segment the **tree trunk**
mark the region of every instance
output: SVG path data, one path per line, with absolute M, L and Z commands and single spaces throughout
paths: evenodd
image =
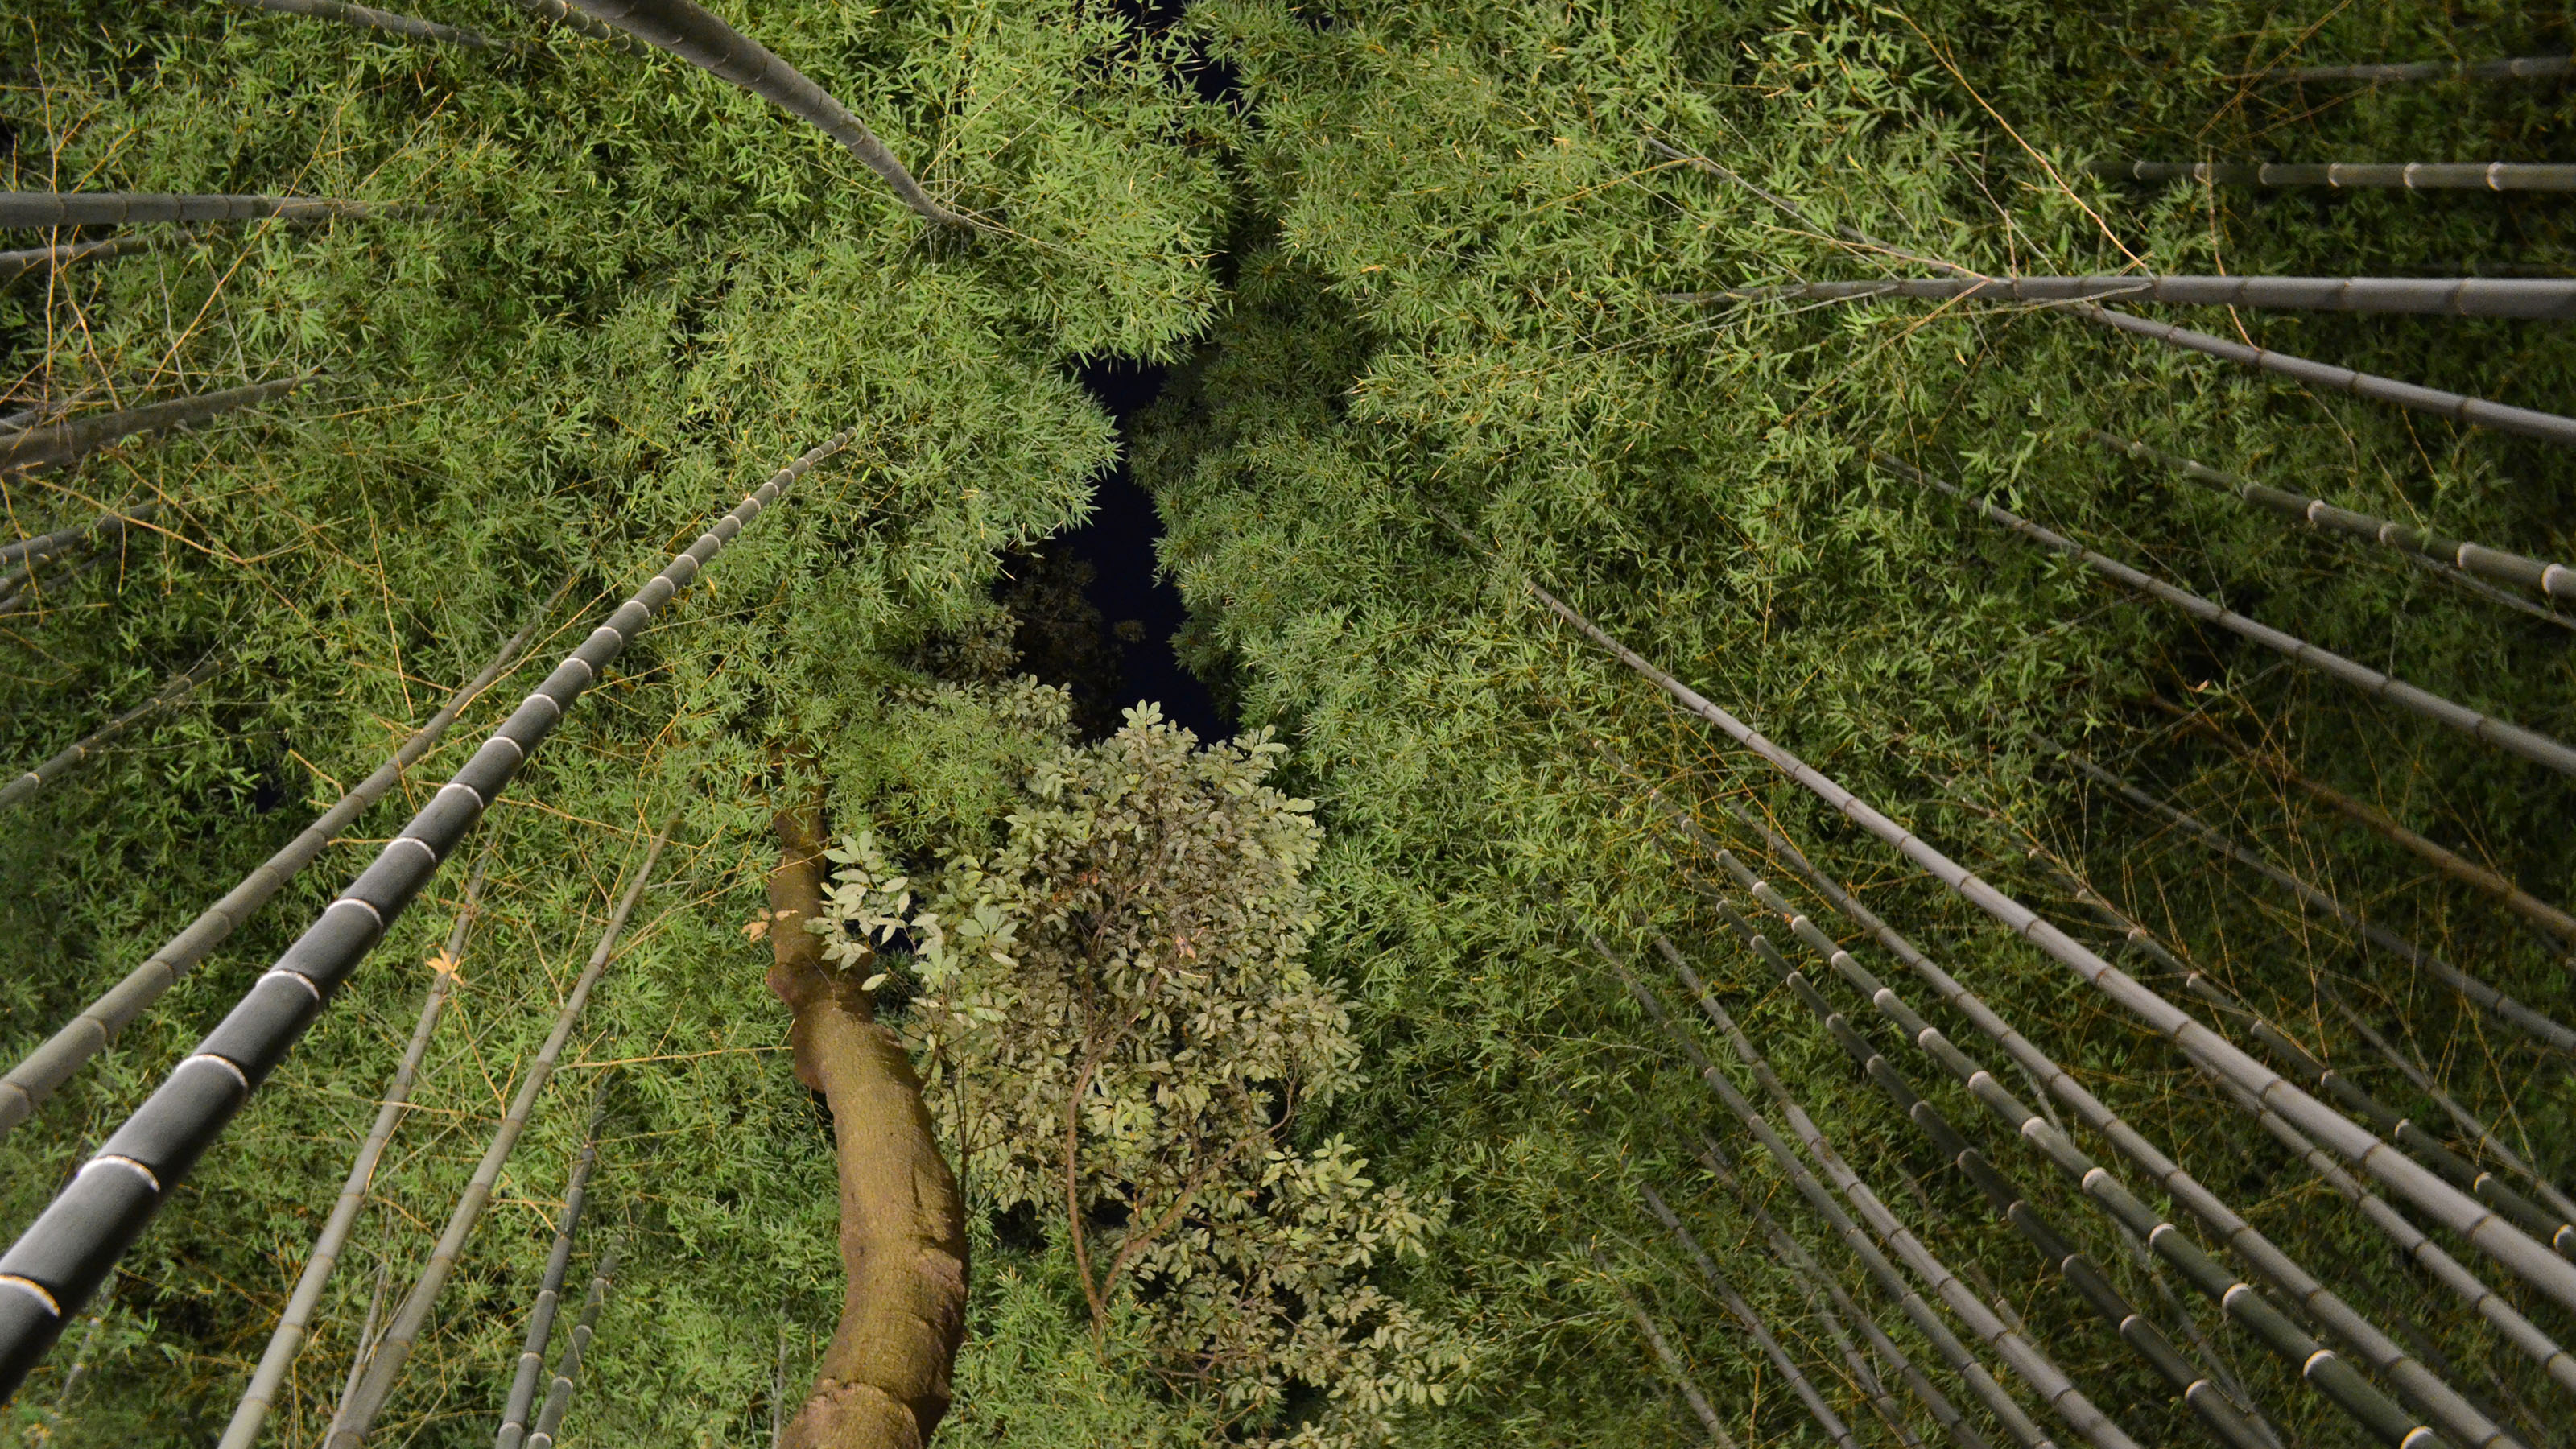
M 835 1131 L 841 1216 L 840 1247 L 848 1281 L 839 1325 L 820 1362 L 811 1395 L 784 1434 L 785 1449 L 921 1449 L 950 1404 L 950 1375 L 963 1333 L 967 1256 L 963 1209 L 954 1174 L 939 1152 L 917 1075 L 896 1032 L 874 1021 L 872 999 L 854 973 L 835 972 L 824 960 L 819 937 L 805 927 L 820 911 L 825 869 L 820 809 L 782 810 L 774 820 L 782 857 L 768 884 L 773 961 L 767 985 L 794 1014 L 789 1036 L 797 1078 L 829 1103 Z
M 537 49 L 524 41 L 495 39 L 478 33 L 342 0 L 233 0 L 242 6 L 340 22 L 353 27 L 371 29 L 417 40 L 437 42 L 475 50 L 496 50 L 524 54 Z
M 2576 191 L 2576 165 L 2505 163 L 2282 164 L 2166 163 L 2138 161 L 2096 163 L 2092 173 L 2109 178 L 2149 181 L 2190 180 L 2213 185 L 2348 187 L 2501 191 Z

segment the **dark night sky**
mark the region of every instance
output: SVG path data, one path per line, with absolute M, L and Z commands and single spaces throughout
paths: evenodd
M 1084 592 L 1109 627 L 1126 620 L 1142 621 L 1145 638 L 1121 649 L 1120 708 L 1144 699 L 1160 703 L 1165 717 L 1196 732 L 1203 742 L 1231 736 L 1233 727 L 1219 715 L 1207 688 L 1183 669 L 1169 642 L 1186 615 L 1178 590 L 1155 577 L 1155 544 L 1163 528 L 1149 496 L 1131 479 L 1123 448 L 1118 466 L 1096 485 L 1093 519 L 1084 526 L 1060 536 L 1062 546 L 1093 565 L 1096 578 Z M 1104 359 L 1083 365 L 1078 380 L 1117 418 L 1123 434 L 1135 416 L 1153 402 L 1165 384 L 1165 369 L 1125 359 Z

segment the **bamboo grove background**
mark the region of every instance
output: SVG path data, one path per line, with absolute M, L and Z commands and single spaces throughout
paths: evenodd
M 20 1052 L 354 782 L 572 575 L 529 651 L 545 660 L 761 475 L 854 422 L 845 458 L 818 471 L 624 657 L 482 833 L 493 843 L 450 1010 L 274 1431 L 318 1443 L 380 1260 L 399 1284 L 425 1254 L 643 842 L 684 816 L 575 1050 L 504 1178 L 387 1424 L 420 1444 L 491 1432 L 591 1089 L 608 1078 L 590 1213 L 621 1245 L 568 1442 L 740 1443 L 764 1437 L 838 1301 L 828 1133 L 779 1052 L 758 912 L 773 740 L 829 740 L 835 818 L 871 820 L 896 848 L 996 826 L 1017 746 L 973 696 L 919 691 L 994 628 L 1001 554 L 1076 521 L 1120 440 L 1068 364 L 1134 355 L 1179 368 L 1125 441 L 1192 615 L 1191 658 L 1245 726 L 1273 724 L 1326 834 L 1314 961 L 1352 1000 L 1368 1083 L 1316 1127 L 1446 1208 L 1428 1256 L 1383 1280 L 1474 1346 L 1458 1395 L 1401 1420 L 1416 1444 L 1707 1443 L 1605 1274 L 1642 1304 L 1741 1443 L 1824 1441 L 1638 1198 L 1667 1199 L 1871 1442 L 1891 1442 L 1835 1374 L 1792 1280 L 1690 1150 L 1704 1126 L 1832 1268 L 1850 1267 L 1582 942 L 1586 928 L 1649 969 L 1666 933 L 1717 990 L 1850 1159 L 1948 1262 L 1967 1266 L 2141 1443 L 2199 1439 L 2172 1398 L 2029 1253 L 1739 946 L 1693 886 L 1732 883 L 1646 785 L 1751 862 L 1763 854 L 1727 807 L 1773 821 L 2356 1305 L 2536 1444 L 2566 1442 L 2567 1403 L 2182 1061 L 1547 617 L 1530 579 L 2107 953 L 2115 934 L 2028 852 L 2064 860 L 2188 961 L 2393 1103 L 2432 1111 L 2334 1012 L 2326 984 L 2563 1184 L 2576 1114 L 2563 1060 L 2123 804 L 2059 761 L 2044 740 L 2093 758 L 2562 1021 L 2574 1009 L 2563 943 L 2321 804 L 2292 773 L 2374 805 L 2562 907 L 2576 892 L 2567 780 L 2375 705 L 2088 577 L 1883 467 L 1874 447 L 2236 610 L 2558 739 L 2576 738 L 2576 634 L 2116 453 L 2094 429 L 2388 518 L 2544 558 L 2576 558 L 2576 462 L 2549 445 L 2311 392 L 2084 324 L 2062 308 L 1672 301 L 1666 295 L 1924 273 L 1646 146 L 1704 155 L 1833 225 L 1994 274 L 2569 275 L 2565 198 L 2108 181 L 2106 161 L 2574 161 L 2561 79 L 2438 78 L 2399 84 L 2259 79 L 2294 65 L 2566 54 L 2564 13 L 2527 6 L 1322 6 L 1205 0 L 1165 26 L 1071 4 L 808 4 L 732 16 L 829 85 L 943 200 L 1004 217 L 1007 235 L 938 248 L 846 155 L 767 109 L 659 57 L 639 58 L 483 5 L 414 7 L 428 19 L 536 42 L 497 55 L 371 36 L 308 18 L 45 4 L 13 21 L 1 111 L 14 189 L 300 194 L 435 206 L 434 214 L 173 231 L 163 244 L 0 292 L 11 405 L 76 413 L 316 372 L 297 394 L 71 471 L 6 478 L 11 538 L 148 500 L 110 562 L 0 620 L 0 759 L 33 763 L 210 656 L 219 669 L 182 702 L 0 819 L 0 1024 Z M 27 1441 L 203 1443 L 220 1428 L 399 1051 L 465 876 L 410 914 L 9 1408 Z M 1188 1389 L 1094 1354 L 1054 1234 L 981 1219 L 956 1443 L 1205 1443 Z M 22 1224 L 322 900 L 338 848 L 0 1147 L 0 1202 Z M 2576 353 L 2558 322 L 2155 308 L 2145 313 L 2305 357 L 2563 411 Z M 2195 1300 L 2192 1314 L 2288 1443 L 2361 1442 L 2349 1424 Z M 1995 1145 L 2124 1292 L 2182 1337 L 2140 1262 L 2043 1163 Z M 1909 1065 L 1917 1087 L 1991 1140 L 1974 1103 Z M 1933 1358 L 1854 1274 L 1859 1298 L 1921 1363 Z M 458 725 L 478 739 L 518 693 L 505 682 Z

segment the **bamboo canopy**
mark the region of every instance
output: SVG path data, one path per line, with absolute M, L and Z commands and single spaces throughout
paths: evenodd
M 2291 310 L 2555 319 L 2576 318 L 2576 280 L 2561 279 L 2095 275 L 1885 279 L 1819 282 L 1664 295 L 1668 301 L 1838 301 L 1893 297 L 1928 300 L 1975 300 L 2043 303 L 2116 300 Z
M 0 811 L 23 802 L 86 760 L 133 725 L 172 706 L 220 670 L 224 662 L 221 654 L 210 654 L 189 669 L 173 677 L 149 699 L 120 714 L 85 737 L 0 786 Z
M 2271 187 L 2308 186 L 2458 190 L 2576 192 L 2576 165 L 2512 163 L 2280 164 L 2172 163 L 2136 161 L 2095 163 L 2090 169 L 2097 175 L 2115 179 L 2153 181 L 2189 180 L 2206 184 Z
M 794 461 L 755 491 L 609 616 L 539 687 L 245 995 L 239 1004 L 104 1145 L 0 1259 L 0 1398 L 13 1393 L 200 1157 L 313 1020 L 521 766 L 626 644 L 698 571 L 812 466 L 847 446 L 853 432 L 844 430 Z
M 290 196 L 217 194 L 0 192 L 0 228 L 44 229 L 73 226 L 260 220 L 313 221 L 337 218 L 372 219 L 431 215 L 437 209 L 418 205 Z
M 257 383 L 84 417 L 51 426 L 27 429 L 0 439 L 0 472 L 74 463 L 90 453 L 129 436 L 192 425 L 230 411 L 250 407 L 293 392 L 319 374 L 310 372 L 298 376 Z
M 470 50 L 494 50 L 523 54 L 532 53 L 537 48 L 519 40 L 499 40 L 470 31 L 342 0 L 233 0 L 246 7 L 335 21 L 354 27 L 374 30 L 416 40 L 447 44 Z

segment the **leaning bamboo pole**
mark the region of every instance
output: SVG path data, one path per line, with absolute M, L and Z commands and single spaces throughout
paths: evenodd
M 568 28 L 588 38 L 601 41 L 622 53 L 640 58 L 652 53 L 652 47 L 620 30 L 573 9 L 561 0 L 512 0 L 520 9 L 542 20 Z
M 495 1441 L 496 1449 L 519 1449 L 528 1436 L 528 1418 L 533 1406 L 578 1228 L 585 1206 L 588 1180 L 596 1162 L 598 1133 L 603 1113 L 608 1076 L 604 1071 L 594 1097 L 589 1126 L 575 1162 L 558 1219 L 557 1230 L 530 1315 L 522 1350 Z
M 827 134 L 879 175 L 907 206 L 935 224 L 951 227 L 973 226 L 973 220 L 935 202 L 877 136 L 836 98 L 768 49 L 691 0 L 567 0 L 571 8 L 624 31 L 715 76 L 763 98 Z
M 275 853 L 0 1078 L 0 1136 L 26 1120 L 83 1065 L 253 915 L 437 744 L 462 711 L 516 662 L 519 653 L 578 576 L 570 572 L 520 629 L 391 756 L 288 844 Z
M 1657 991 L 1638 978 L 1625 961 L 1587 930 L 1586 940 L 1684 1056 L 1691 1068 L 1747 1129 L 1800 1194 L 1862 1264 L 1869 1278 L 1901 1311 L 2012 1438 L 2027 1449 L 2053 1449 L 2053 1442 L 1905 1277 L 1882 1248 L 1793 1151 L 1724 1070 L 1717 1067 L 1673 1015 Z M 1989 1324 L 2000 1334 L 2005 1327 L 1970 1294 L 1963 1310 L 1955 1299 L 1966 1291 L 1944 1274 L 1953 1291 L 1943 1293 L 1944 1303 L 1980 1333 Z
M 1813 282 L 1662 295 L 1665 301 L 1856 301 L 1887 297 L 1923 300 L 1968 300 L 2046 303 L 2119 300 L 2283 310 L 2557 319 L 2576 318 L 2576 279 L 2415 278 L 2195 275 L 2091 275 L 1882 279 Z
M 93 755 L 134 724 L 172 706 L 222 668 L 223 656 L 211 653 L 188 670 L 171 678 L 155 695 L 114 718 L 70 746 L 0 786 L 0 811 L 23 802 Z
M 524 41 L 496 39 L 475 32 L 343 0 L 233 0 L 244 7 L 335 21 L 347 26 L 378 31 L 413 40 L 441 43 L 471 50 L 492 50 L 526 55 L 537 49 Z
M 454 1269 L 544 1091 L 582 1013 L 610 961 L 637 902 L 681 815 L 676 811 L 662 824 L 633 872 L 590 957 L 558 1011 L 549 1034 L 528 1064 L 518 1089 L 476 1169 L 451 1212 L 429 1260 L 398 1308 L 356 1391 L 343 1402 L 339 1427 L 325 1440 L 324 1449 L 359 1449 L 399 1380 L 411 1350 Z
M 613 1281 L 616 1262 L 615 1248 L 611 1248 L 601 1259 L 590 1282 L 583 1308 L 572 1330 L 545 1399 L 525 1443 L 528 1449 L 552 1449 L 566 1412 L 577 1375 L 596 1328 L 597 1320 Z
M 431 964 L 431 978 L 410 1039 L 384 1091 L 377 1116 L 358 1151 L 328 1219 L 316 1239 L 260 1361 L 218 1445 L 218 1449 L 252 1449 L 304 1340 L 315 1308 L 369 1194 L 377 1165 L 399 1122 L 407 1113 L 409 1096 L 460 963 L 490 860 L 489 843 L 470 878 L 443 951 Z
M 2322 993 L 2342 1018 L 2421 1092 L 2440 1106 L 2479 1153 L 2493 1156 L 2532 1187 L 2550 1207 L 2570 1221 L 2576 1221 L 2576 1205 L 2548 1179 L 2496 1137 L 2485 1122 L 2456 1101 L 2417 1066 L 2372 1028 L 2330 984 Z
M 94 519 L 0 546 L 0 563 L 15 563 L 46 558 L 97 541 L 100 536 L 117 537 L 134 524 L 148 521 L 160 512 L 161 504 L 146 501 L 129 508 L 103 514 Z
M 2576 58 L 2554 56 L 2509 58 L 2467 63 L 2447 62 L 2375 63 L 2297 67 L 2265 72 L 2258 79 L 2269 82 L 2352 80 L 2372 82 L 2405 82 L 2460 77 L 2483 79 L 2554 78 L 2576 73 Z
M 1647 1184 L 1638 1184 L 1641 1201 L 1690 1256 L 1731 1317 L 1741 1326 L 1778 1370 L 1829 1440 L 1849 1449 L 1860 1449 L 1859 1441 L 1769 1329 L 1765 1322 L 1699 1245 L 1667 1203 Z
M 2548 598 L 2576 600 L 2576 569 L 2456 539 L 2326 503 L 2321 499 L 2271 487 L 2099 430 L 2087 430 L 2086 437 L 2139 460 L 2156 462 L 2208 487 L 2323 530 L 2340 533 L 2500 583 L 2535 591 Z
M 1687 1365 L 1653 1321 L 1632 1290 L 1620 1279 L 1606 1255 L 1595 1245 L 1588 1252 L 1604 1281 L 1609 1283 L 1667 1376 L 1674 1382 L 1718 1449 L 1737 1449 L 1735 1441 L 1690 1373 Z
M 60 424 L 26 430 L 0 439 L 0 473 L 39 467 L 68 465 L 123 438 L 192 425 L 229 411 L 254 406 L 295 391 L 319 373 L 309 372 L 298 376 L 214 391 L 112 412 L 91 415 Z
M 1989 521 L 2052 552 L 2078 560 L 2093 571 L 2185 614 L 2281 653 L 2300 666 L 2360 690 L 2368 696 L 2459 731 L 2521 758 L 2576 777 L 2576 748 L 2461 705 L 2248 618 L 2092 550 L 1986 500 L 1970 498 L 1962 489 L 1901 461 L 1873 451 L 1870 461 L 1890 472 L 1970 506 Z
M 159 239 L 149 235 L 130 235 L 37 248 L 0 251 L 0 281 L 8 281 L 38 271 L 58 271 L 82 261 L 103 261 L 146 250 L 156 244 Z
M 2576 1267 L 2526 1236 L 2507 1221 L 2307 1094 L 2026 907 L 1978 877 L 1834 781 L 1621 643 L 1536 582 L 1522 579 L 1536 601 L 1633 671 L 1850 820 L 2187 1053 L 2206 1059 L 2331 1149 L 2381 1180 L 2564 1306 L 2576 1311 Z
M 349 199 L 243 194 L 84 192 L 65 193 L 0 191 L 0 228 L 39 229 L 79 226 L 260 220 L 314 221 L 338 218 L 367 219 L 421 216 L 433 213 L 435 208 L 414 204 L 373 202 Z
M 2159 181 L 2189 180 L 2204 184 L 2267 187 L 2324 186 L 2342 188 L 2516 192 L 2576 192 L 2576 165 L 2513 163 L 2445 163 L 2285 164 L 2173 163 L 2132 161 L 2095 163 L 2087 168 L 2093 175 L 2122 180 Z
M 624 647 L 697 572 L 813 465 L 846 447 L 854 432 L 846 429 L 776 473 L 610 615 L 541 685 L 247 992 L 231 1013 L 127 1120 L 0 1258 L 0 1398 L 11 1396 L 176 1187 L 309 1025 L 524 763 Z
M 2293 894 L 2304 907 L 2331 918 L 2375 948 L 2404 961 L 2450 987 L 2494 1019 L 2513 1025 L 2536 1041 L 2563 1053 L 2576 1054 L 2576 1032 L 2407 940 L 2370 921 L 2320 889 L 2196 818 L 2101 768 L 2095 762 L 2042 738 L 2035 742 L 2055 751 L 2085 778 L 2109 790 L 2130 806 L 2171 826 L 2203 848 L 2233 860 Z

